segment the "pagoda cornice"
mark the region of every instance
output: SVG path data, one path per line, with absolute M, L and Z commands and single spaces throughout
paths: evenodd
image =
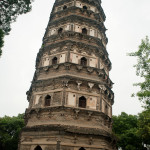
M 85 48 L 88 53 L 94 52 L 96 56 L 97 56 L 103 59 L 103 61 L 104 59 L 107 67 L 108 65 L 108 69 L 111 70 L 111 63 L 108 57 L 108 54 L 106 50 L 105 50 L 101 47 L 90 45 L 89 44 L 77 41 L 69 40 L 70 39 L 63 41 L 63 38 L 62 41 L 61 41 L 54 43 L 53 42 L 50 44 L 45 46 L 44 44 L 44 48 L 40 49 L 39 53 L 37 55 L 36 63 L 36 67 L 38 67 L 38 65 L 42 56 L 44 52 L 48 52 L 49 54 L 49 51 L 55 48 L 64 46 L 68 44 L 71 46 L 71 45 L 75 45 L 79 47 L 80 48 Z
M 89 4 L 93 6 L 97 6 L 98 4 L 98 2 L 94 0 L 90 1 L 91 0 L 77 0 L 88 4 Z M 61 1 L 56 1 L 54 5 L 54 7 L 65 4 L 66 3 L 72 2 L 74 0 L 65 0 Z
M 72 114 L 70 119 L 75 120 L 73 121 L 80 119 L 81 116 L 86 115 L 88 120 L 87 119 L 87 123 L 91 120 L 91 117 L 96 118 L 98 123 L 94 128 L 90 125 L 89 127 L 88 125 L 86 126 L 90 129 L 90 132 L 88 133 L 86 130 L 86 132 L 82 130 L 83 131 L 79 130 L 83 128 L 83 127 L 76 124 L 72 124 L 62 123 L 64 124 L 53 123 L 57 130 L 57 127 L 67 127 L 68 129 L 72 128 L 71 129 L 70 131 L 74 131 L 73 133 L 85 134 L 89 134 L 92 132 L 91 134 L 92 134 L 94 133 L 91 131 L 95 131 L 92 129 L 101 130 L 103 127 L 103 133 L 104 133 L 108 134 L 110 129 L 109 127 L 110 127 L 112 123 L 112 119 L 109 116 L 102 112 L 97 110 L 93 110 L 80 108 L 76 107 L 70 107 L 65 105 L 63 105 L 58 106 L 52 106 L 45 108 L 32 108 L 26 109 L 25 118 L 25 119 L 27 122 L 26 118 L 34 116 L 35 117 L 38 119 L 43 118 L 42 113 L 48 113 L 49 118 L 51 118 L 52 117 L 54 112 L 57 112 L 57 115 L 62 116 L 62 119 L 64 119 L 64 116 L 60 114 L 63 114 L 63 112 L 70 112 L 70 114 Z M 31 125 L 33 126 L 28 126 L 26 127 L 32 129 L 36 127 L 44 127 L 48 125 L 44 124 L 41 124 L 39 126 Z M 101 118 L 102 119 L 105 119 L 105 122 L 100 123 Z M 95 133 L 94 135 L 100 135 L 100 133 L 98 134 Z M 73 130 L 76 128 L 78 128 L 78 130 Z M 51 124 L 49 124 L 49 127 L 51 127 Z M 58 113 L 59 112 L 61 113 Z
M 99 11 L 103 19 L 104 22 L 106 19 L 106 17 L 102 7 L 101 8 L 101 4 L 100 6 L 98 0 L 91 0 L 93 1 L 89 0 L 78 0 L 80 1 L 88 4 L 96 7 Z M 54 8 L 58 6 L 62 5 L 69 2 L 72 2 L 72 0 L 64 0 L 62 1 L 56 1 L 54 5 Z M 101 2 L 100 1 L 100 3 L 101 3 Z M 54 11 L 53 10 L 53 12 L 54 12 Z
M 78 46 L 81 48 L 85 48 L 90 49 L 93 51 L 95 51 L 95 55 L 97 52 L 97 55 L 101 57 L 103 55 L 105 55 L 110 63 L 109 57 L 108 59 L 108 54 L 106 50 L 107 49 L 103 49 L 105 48 L 103 47 L 92 45 L 85 43 L 77 41 L 69 40 L 62 41 L 64 40 L 57 42 L 56 43 L 52 43 L 48 45 L 47 44 L 46 46 L 44 42 L 44 48 L 40 49 L 40 52 L 38 53 L 42 54 L 42 53 L 50 50 L 56 47 L 58 47 L 58 45 L 60 46 L 68 44 L 68 43 L 77 45 Z
M 50 21 L 48 25 L 48 28 L 51 28 L 53 26 L 58 26 L 69 22 L 74 23 L 87 24 L 88 26 L 92 26 L 97 28 L 98 29 L 100 30 L 98 31 L 103 31 L 105 34 L 106 29 L 103 23 L 102 22 L 98 22 L 95 20 L 94 20 L 87 18 L 77 15 L 71 15 L 69 16 L 64 16 L 64 17 L 54 21 Z
M 76 84 L 77 81 L 81 81 L 87 83 L 87 87 L 88 87 L 88 83 L 93 83 L 99 90 L 99 88 L 102 84 L 104 88 L 101 92 L 101 89 L 98 94 L 100 94 L 102 92 L 104 96 L 108 98 L 111 102 L 113 105 L 114 101 L 114 95 L 113 91 L 112 91 L 110 86 L 104 82 L 92 79 L 86 79 L 82 77 L 75 76 L 68 74 L 64 74 L 60 76 L 56 76 L 55 78 L 46 79 L 44 80 L 40 80 L 32 81 L 32 84 L 30 89 L 28 93 L 27 94 L 29 97 L 32 91 L 35 91 L 33 90 L 39 87 L 45 87 L 50 85 L 55 82 L 57 83 L 58 81 L 62 81 L 67 81 L 68 87 L 70 83 L 73 82 Z M 61 84 L 62 88 L 64 85 L 64 83 L 62 82 L 62 86 Z M 111 94 L 111 97 L 108 96 Z M 107 91 L 107 93 L 104 92 Z
M 36 87 L 47 86 L 51 83 L 52 83 L 52 81 L 60 79 L 62 80 L 65 79 L 69 79 L 69 81 L 75 81 L 73 82 L 81 80 L 87 83 L 90 82 L 95 83 L 93 84 L 97 85 L 97 87 L 100 85 L 105 85 L 107 91 L 108 90 L 112 95 L 113 93 L 113 92 L 110 87 L 111 86 L 109 86 L 104 82 L 92 79 L 86 79 L 82 77 L 75 76 L 68 74 L 64 74 L 59 76 L 55 76 L 55 78 L 51 79 L 53 78 L 42 80 L 40 80 L 32 81 L 32 87 Z
M 87 44 L 87 43 L 78 42 L 78 41 L 67 40 L 65 41 L 61 41 L 57 43 L 54 43 L 50 45 L 45 46 L 43 43 L 44 47 L 42 45 L 42 47 L 39 52 L 39 55 L 41 55 L 46 52 L 48 52 L 54 49 L 55 48 L 60 47 L 59 50 L 60 53 L 62 51 L 62 47 L 66 45 L 72 46 L 71 47 L 75 45 L 76 46 L 80 49 L 86 49 L 87 53 L 92 54 L 90 53 L 94 53 L 96 56 L 100 57 L 99 56 L 101 57 L 103 55 L 108 56 L 108 54 L 105 48 L 103 47 L 99 47 Z M 68 47 L 66 50 L 70 50 Z
M 34 131 L 34 132 L 39 131 L 37 132 L 42 131 L 59 131 L 60 134 L 61 130 L 63 133 L 64 131 L 68 133 L 80 134 L 85 135 L 89 135 L 102 136 L 107 138 L 112 136 L 113 135 L 109 134 L 109 132 L 104 131 L 104 129 L 95 128 L 91 128 L 87 127 L 89 128 L 75 126 L 65 125 L 57 124 L 54 124 L 50 125 L 40 125 L 29 127 L 22 128 L 24 129 L 21 131 L 25 132 Z
M 53 21 L 61 17 L 68 16 L 71 14 L 79 13 L 82 17 L 83 14 L 85 18 L 89 18 L 89 17 L 93 20 L 95 20 L 99 22 L 104 22 L 99 20 L 101 20 L 100 17 L 101 14 L 99 13 L 94 13 L 93 11 L 89 10 L 82 9 L 78 7 L 72 6 L 73 7 L 69 7 L 68 9 L 56 12 L 52 14 L 51 13 L 50 21 Z
M 71 68 L 72 66 L 74 71 L 75 70 L 79 72 L 83 71 L 83 69 L 86 73 L 86 74 L 88 73 L 89 75 L 94 77 L 95 72 L 97 75 L 97 80 L 95 77 L 94 80 L 95 81 L 99 82 L 101 79 L 101 83 L 103 80 L 103 84 L 109 85 L 107 86 L 110 88 L 111 88 L 113 83 L 110 79 L 109 77 L 104 70 L 105 69 L 101 69 L 93 67 L 85 66 L 81 66 L 81 65 L 69 62 L 64 62 L 66 63 L 61 63 L 54 65 L 47 66 L 45 67 L 40 67 L 36 69 L 38 69 L 37 72 L 37 78 L 40 73 L 45 73 L 47 74 L 53 71 L 53 70 L 57 70 L 60 68 L 58 67 L 63 67 L 63 70 L 71 70 Z M 58 75 L 55 75 L 55 79 L 57 76 Z M 91 83 L 93 80 L 91 81 L 90 79 Z
M 63 110 L 70 111 L 70 110 L 76 113 L 77 110 L 79 110 L 79 112 L 83 115 L 85 114 L 86 115 L 90 113 L 91 114 L 94 116 L 100 116 L 104 118 L 106 118 L 107 121 L 111 122 L 112 120 L 109 116 L 99 110 L 90 109 L 86 109 L 78 107 L 71 107 L 66 105 L 62 105 L 60 106 L 52 106 L 48 107 L 36 108 L 30 108 L 26 109 L 26 115 L 39 112 L 50 112 L 59 110 L 59 111 Z M 76 119 L 78 119 L 77 117 Z
M 88 35 L 83 34 L 78 32 L 70 31 L 66 31 L 60 34 L 52 35 L 48 37 L 44 38 L 43 42 L 44 41 L 43 45 L 44 44 L 46 46 L 51 45 L 51 44 L 60 42 L 66 40 L 70 40 L 79 42 L 82 38 L 82 43 L 86 44 L 84 45 L 89 45 L 89 44 L 97 47 L 103 50 L 104 51 L 106 52 L 104 52 L 107 56 L 107 52 L 102 42 L 102 40 L 96 37 L 95 37 Z
M 107 57 L 106 60 L 107 58 L 110 63 L 111 63 L 109 59 L 108 56 L 108 54 L 106 48 L 102 47 L 104 46 L 100 47 L 101 46 L 97 47 L 99 46 L 90 45 L 88 41 L 88 45 L 87 43 L 84 43 L 76 41 L 68 40 L 64 40 L 66 41 L 61 41 L 57 43 L 53 43 L 49 45 L 45 45 L 43 42 L 44 47 L 43 45 L 39 52 L 39 56 L 40 55 L 45 52 L 49 51 L 55 48 L 60 47 L 67 45 L 73 46 L 74 45 L 78 46 L 78 48 L 83 49 L 81 48 L 86 48 L 86 49 L 88 53 L 94 52 L 95 55 L 99 57 L 103 57 L 103 56 Z M 81 34 L 80 32 L 79 34 Z

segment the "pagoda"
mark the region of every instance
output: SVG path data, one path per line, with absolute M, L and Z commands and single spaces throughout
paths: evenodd
M 36 59 L 36 70 L 29 90 L 27 93 L 27 98 L 29 102 L 29 106 L 26 110 L 25 115 L 25 126 L 20 135 L 19 150 L 116 150 L 115 144 L 117 143 L 112 133 L 112 106 L 114 102 L 114 94 L 112 90 L 113 83 L 109 77 L 109 72 L 111 69 L 111 65 L 106 48 L 108 40 L 105 33 L 106 31 L 104 24 L 106 18 L 103 10 L 101 6 L 101 0 L 56 0 L 53 7 L 43 40 L 43 42 Z

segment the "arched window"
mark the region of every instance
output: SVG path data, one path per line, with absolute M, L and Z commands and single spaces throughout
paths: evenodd
M 84 150 L 86 149 L 82 147 L 78 150 Z
M 111 98 L 111 94 L 110 95 L 109 93 L 108 98 Z
M 67 7 L 68 6 L 64 5 L 63 10 L 67 9 Z
M 57 64 L 57 57 L 54 57 L 52 60 L 52 65 Z
M 86 98 L 83 96 L 79 98 L 79 107 L 84 108 L 86 108 Z
M 82 31 L 83 34 L 87 34 L 87 29 L 85 28 L 83 28 Z
M 105 105 L 105 114 L 109 115 L 108 114 L 108 107 L 109 106 Z
M 45 98 L 45 106 L 50 106 L 51 100 L 51 96 L 47 95 Z
M 43 149 L 39 146 L 35 146 L 37 147 L 33 150 L 41 150 Z
M 59 28 L 58 30 L 58 34 L 61 34 L 63 32 L 63 28 Z
M 82 6 L 84 7 L 82 8 L 87 10 L 87 6 Z
M 107 95 L 108 93 L 106 89 L 104 93 Z
M 82 57 L 81 60 L 81 65 L 86 66 L 87 66 L 87 59 L 84 57 Z

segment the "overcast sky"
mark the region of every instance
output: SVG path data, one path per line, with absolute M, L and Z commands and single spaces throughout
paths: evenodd
M 130 114 L 136 114 L 142 111 L 141 105 L 137 99 L 138 98 L 131 98 L 131 94 L 139 89 L 132 86 L 132 84 L 141 80 L 136 75 L 133 66 L 136 62 L 135 58 L 127 56 L 128 52 L 136 51 L 137 50 L 142 38 L 145 38 L 146 35 L 150 36 L 150 0 L 102 0 L 102 5 L 107 18 L 105 25 L 107 29 L 108 29 L 106 33 L 109 41 L 107 47 L 110 59 L 112 63 L 112 69 L 110 73 L 110 77 L 114 83 L 113 90 L 115 94 L 115 102 L 113 106 L 113 114 L 116 115 L 120 114 L 123 111 Z M 29 88 L 32 80 L 35 69 L 35 64 L 36 56 L 42 43 L 42 38 L 43 38 L 53 4 L 55 0 L 35 0 L 33 7 L 31 12 L 25 15 L 19 16 L 16 22 L 12 24 L 12 30 L 10 33 L 10 35 L 5 37 L 5 45 L 3 49 L 3 54 L 0 60 L 0 116 L 8 115 L 11 116 L 17 115 L 19 113 L 23 113 L 28 106 L 28 103 L 26 97 L 26 92 Z

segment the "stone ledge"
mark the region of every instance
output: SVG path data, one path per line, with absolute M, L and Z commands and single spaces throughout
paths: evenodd
M 24 129 L 21 131 L 25 132 L 34 131 L 32 132 L 38 131 L 38 132 L 42 131 L 40 132 L 46 131 L 44 132 L 49 131 L 58 131 L 64 133 L 64 132 L 77 134 L 88 135 L 95 135 L 107 137 L 111 137 L 112 135 L 108 132 L 101 129 L 89 128 L 82 127 L 76 126 L 68 126 L 70 125 L 66 126 L 68 125 L 54 124 L 56 125 L 52 124 L 54 125 L 40 125 L 29 127 L 22 128 Z

